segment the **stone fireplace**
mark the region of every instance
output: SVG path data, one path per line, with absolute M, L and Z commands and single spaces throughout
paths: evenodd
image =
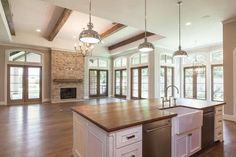
M 56 50 L 52 50 L 51 55 L 51 101 L 52 103 L 65 102 L 72 101 L 70 102 L 77 101 L 83 99 L 84 91 L 83 85 L 84 73 L 84 62 L 83 58 L 80 54 L 71 52 L 60 51 Z

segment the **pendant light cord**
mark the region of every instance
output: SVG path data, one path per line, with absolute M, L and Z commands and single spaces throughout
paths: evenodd
M 145 0 L 145 41 L 147 41 L 147 3 L 146 5 L 147 1 L 146 3 L 147 0 Z
M 179 9 L 179 51 L 181 48 L 181 7 L 182 1 L 178 1 Z
M 89 0 L 89 22 L 91 25 L 91 0 Z

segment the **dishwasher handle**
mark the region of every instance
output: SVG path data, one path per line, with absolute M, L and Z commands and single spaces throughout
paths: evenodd
M 149 133 L 157 130 L 169 127 L 171 127 L 170 124 L 165 124 L 161 126 L 159 126 L 151 129 L 147 129 L 146 128 L 145 133 Z

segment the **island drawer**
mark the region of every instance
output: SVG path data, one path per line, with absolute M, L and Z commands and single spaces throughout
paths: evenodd
M 135 127 L 134 127 L 122 130 L 115 133 L 116 139 L 116 148 L 118 148 L 129 145 L 131 144 L 142 140 L 142 126 L 137 126 Z
M 142 143 L 141 141 L 136 143 L 135 143 L 128 146 L 124 147 L 121 148 L 116 150 L 116 157 L 142 157 Z
M 220 106 L 215 107 L 215 115 L 223 115 L 223 106 L 222 105 Z
M 215 117 L 215 128 L 222 127 L 223 125 L 223 119 L 222 115 L 218 115 L 216 116 Z

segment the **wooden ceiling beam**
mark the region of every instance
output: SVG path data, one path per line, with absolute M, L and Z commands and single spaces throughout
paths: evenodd
M 72 10 L 68 9 L 65 8 L 60 16 L 57 21 L 51 32 L 48 37 L 49 42 L 50 41 L 53 41 L 56 36 L 59 32 L 68 19 L 72 12 Z
M 104 32 L 100 35 L 102 39 L 103 39 L 110 36 L 115 33 L 125 28 L 126 27 L 128 26 L 118 23 L 113 23 L 113 26 Z
M 7 0 L 1 0 L 2 4 L 5 14 L 8 25 L 11 35 L 15 35 L 15 30 L 13 20 L 12 16 L 13 17 L 10 7 L 9 1 Z
M 108 47 L 108 51 L 109 49 L 110 51 L 118 48 L 129 44 L 142 39 L 145 37 L 145 33 L 140 33 L 142 34 L 139 34 L 135 36 L 120 42 L 115 44 Z M 154 33 L 147 32 L 147 37 L 155 35 Z

